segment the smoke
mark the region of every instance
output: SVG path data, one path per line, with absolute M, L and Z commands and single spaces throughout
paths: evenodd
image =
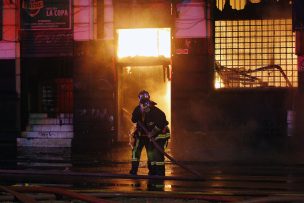
M 264 133 L 259 130 L 259 125 L 255 119 L 244 120 L 241 118 L 235 118 L 236 115 L 227 114 L 220 106 L 209 102 L 203 101 L 194 102 L 190 101 L 186 101 L 188 108 L 179 108 L 182 112 L 178 113 L 183 117 L 179 119 L 180 123 L 173 123 L 173 137 L 170 144 L 170 149 L 172 154 L 177 160 L 184 161 L 197 162 L 195 161 L 204 162 L 241 161 L 280 161 L 285 160 L 286 156 L 280 147 L 282 144 L 283 140 L 279 138 L 272 139 L 268 139 L 269 135 L 260 133 Z

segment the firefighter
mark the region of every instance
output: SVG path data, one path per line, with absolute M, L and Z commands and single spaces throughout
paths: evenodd
M 132 122 L 135 123 L 141 122 L 149 132 L 148 136 L 142 128 L 137 124 L 136 129 L 134 133 L 134 143 L 132 151 L 132 167 L 129 174 L 137 174 L 140 158 L 141 152 L 144 146 L 146 148 L 148 163 L 147 162 L 149 173 L 149 175 L 158 175 L 165 176 L 165 170 L 164 155 L 155 148 L 149 137 L 150 135 L 154 138 L 158 145 L 162 147 L 163 149 L 167 146 L 167 142 L 170 137 L 170 132 L 168 127 L 168 123 L 165 113 L 157 107 L 156 108 L 156 103 L 150 100 L 150 94 L 144 90 L 139 92 L 138 96 L 139 100 L 139 105 L 135 107 L 135 108 L 132 114 Z

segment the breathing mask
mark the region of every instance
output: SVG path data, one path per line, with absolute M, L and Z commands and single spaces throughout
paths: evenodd
M 150 104 L 151 106 L 150 101 L 149 99 L 141 99 L 140 102 L 140 107 L 142 112 L 149 112 L 150 110 Z

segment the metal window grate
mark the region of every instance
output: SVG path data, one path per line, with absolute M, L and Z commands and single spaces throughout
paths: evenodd
M 215 88 L 230 88 L 265 87 L 298 87 L 297 57 L 294 52 L 295 44 L 295 35 L 292 31 L 292 19 L 262 19 L 260 20 L 223 20 L 215 21 Z

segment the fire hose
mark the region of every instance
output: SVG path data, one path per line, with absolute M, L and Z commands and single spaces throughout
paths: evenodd
M 164 151 L 162 147 L 160 147 L 158 143 L 156 141 L 152 135 L 147 129 L 142 122 L 138 121 L 137 123 L 140 128 L 142 128 L 146 134 L 153 144 L 156 149 L 160 152 L 173 163 L 179 166 L 189 172 L 190 172 L 195 175 L 199 177 L 201 177 L 201 174 L 194 170 L 190 168 L 176 160 L 171 156 Z

